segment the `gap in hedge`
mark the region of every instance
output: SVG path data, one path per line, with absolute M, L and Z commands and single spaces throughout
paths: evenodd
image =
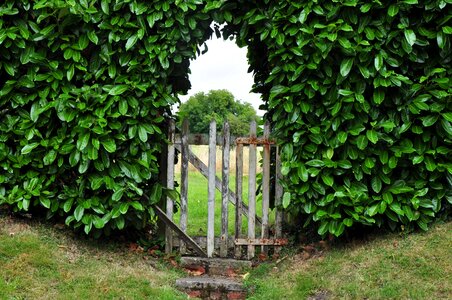
M 213 34 L 211 39 L 206 42 L 207 47 L 200 47 L 201 51 L 208 50 L 204 53 L 199 55 L 196 59 L 191 61 L 189 79 L 191 83 L 191 88 L 186 95 L 180 96 L 182 102 L 188 101 L 189 97 L 199 92 L 207 93 L 211 90 L 216 90 L 225 89 L 229 91 L 234 95 L 235 99 L 252 104 L 258 115 L 262 115 L 266 112 L 258 109 L 261 102 L 261 94 L 250 92 L 254 81 L 253 74 L 248 73 L 247 48 L 240 48 L 235 44 L 235 40 L 224 39 Z

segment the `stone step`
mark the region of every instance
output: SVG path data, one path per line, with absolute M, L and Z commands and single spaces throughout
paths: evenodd
M 241 282 L 229 278 L 205 276 L 200 276 L 198 277 L 192 277 L 177 279 L 176 282 L 176 287 L 187 294 L 191 298 L 195 298 L 217 300 L 237 300 L 246 299 L 246 290 Z
M 219 275 L 220 276 L 235 277 L 242 274 L 246 273 L 252 266 L 251 261 L 230 259 L 216 258 L 189 257 L 188 257 L 181 257 L 181 267 L 190 270 L 203 270 L 202 274 L 203 273 L 213 276 Z

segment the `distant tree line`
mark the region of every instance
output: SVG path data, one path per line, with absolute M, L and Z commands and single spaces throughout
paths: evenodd
M 195 133 L 208 133 L 210 121 L 214 119 L 217 123 L 217 130 L 221 130 L 224 122 L 227 120 L 230 125 L 232 136 L 243 136 L 248 134 L 249 130 L 249 125 L 252 120 L 259 120 L 256 112 L 250 103 L 246 103 L 236 99 L 228 90 L 223 89 L 221 90 L 211 90 L 207 93 L 201 92 L 197 93 L 189 98 L 187 102 L 181 104 L 179 111 L 180 125 L 185 118 L 189 119 L 190 127 L 190 132 Z

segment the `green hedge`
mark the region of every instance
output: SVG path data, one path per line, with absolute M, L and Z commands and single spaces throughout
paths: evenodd
M 442 208 L 449 210 L 452 199 L 452 47 L 452 1 L 370 1 L 345 0 L 341 1 L 269 1 L 242 14 L 239 6 L 233 16 L 242 15 L 241 28 L 230 26 L 229 31 L 239 30 L 239 43 L 248 44 L 260 55 L 250 55 L 250 63 L 260 81 L 256 83 L 255 90 L 263 92 L 269 113 L 283 145 L 282 154 L 286 193 L 283 202 L 292 212 L 305 214 L 308 222 L 317 221 L 319 234 L 331 233 L 338 236 L 355 223 L 380 226 L 387 224 L 393 229 L 399 224 L 409 225 L 416 224 L 424 230 Z
M 262 93 L 266 108 L 281 141 L 285 187 L 284 203 L 292 212 L 304 214 L 319 225 L 319 234 L 340 234 L 355 223 L 397 226 L 416 224 L 423 229 L 443 209 L 450 209 L 452 176 L 451 25 L 452 9 L 450 0 L 426 1 L 408 0 L 393 2 L 347 0 L 337 1 L 184 1 L 104 0 L 100 1 L 8 0 L 0 3 L 0 86 L 0 167 L 5 171 L 0 174 L 0 203 L 7 202 L 19 211 L 35 207 L 46 207 L 49 217 L 61 214 L 72 227 L 83 226 L 86 232 L 130 226 L 140 227 L 152 214 L 151 204 L 158 202 L 165 191 L 158 183 L 159 166 L 158 158 L 165 141 L 165 119 L 179 94 L 188 90 L 189 59 L 199 54 L 199 47 L 212 34 L 211 21 L 225 23 L 223 37 L 234 36 L 240 46 L 248 46 L 250 68 L 255 74 L 254 90 Z M 150 195 L 150 204 L 141 198 L 144 193 Z
M 148 1 L 109 1 L 6 0 L 0 4 L 0 138 L 0 203 L 8 203 L 17 210 L 27 210 L 34 207 L 45 207 L 48 217 L 58 215 L 66 217 L 66 224 L 99 234 L 102 228 L 107 231 L 128 226 L 142 227 L 153 215 L 151 204 L 158 202 L 165 191 L 159 183 L 159 157 L 166 138 L 165 116 L 170 114 L 170 107 L 179 100 L 174 96 L 189 89 L 188 74 L 189 59 L 196 56 L 199 46 L 211 33 L 209 17 L 199 9 L 200 1 L 163 1 L 150 5 Z M 143 200 L 141 194 L 150 195 L 150 201 Z

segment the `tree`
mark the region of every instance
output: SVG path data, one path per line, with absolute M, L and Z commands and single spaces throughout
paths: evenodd
M 179 111 L 180 123 L 185 118 L 189 119 L 190 127 L 190 131 L 194 133 L 208 133 L 211 120 L 215 119 L 217 123 L 217 130 L 221 130 L 225 120 L 228 120 L 231 128 L 231 135 L 236 136 L 248 135 L 249 123 L 253 120 L 257 120 L 256 110 L 248 103 L 244 103 L 235 99 L 232 93 L 224 89 L 222 90 L 212 90 L 207 93 L 201 92 L 197 93 L 189 98 L 189 100 L 181 105 Z

